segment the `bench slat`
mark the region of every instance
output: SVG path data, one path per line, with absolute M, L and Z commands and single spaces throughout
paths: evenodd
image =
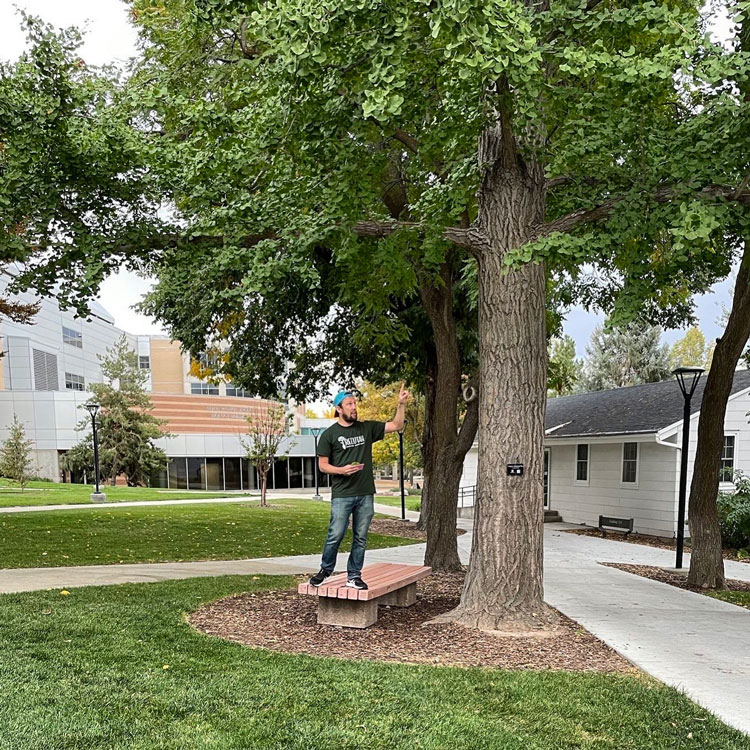
M 298 593 L 333 598 L 366 601 L 376 599 L 417 581 L 429 575 L 431 571 L 430 567 L 423 566 L 389 563 L 377 563 L 363 568 L 362 575 L 370 588 L 366 590 L 360 590 L 345 586 L 348 578 L 346 573 L 334 576 L 317 588 L 307 583 L 299 584 Z
M 367 591 L 361 592 L 367 595 L 364 599 L 374 599 L 406 586 L 428 576 L 431 572 L 431 568 L 421 566 L 409 575 L 400 579 L 383 584 Z

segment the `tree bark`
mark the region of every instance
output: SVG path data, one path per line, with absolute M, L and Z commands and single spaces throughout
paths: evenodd
M 420 282 L 421 298 L 432 327 L 434 350 L 428 379 L 424 443 L 425 447 L 425 484 L 422 494 L 422 526 L 427 535 L 425 563 L 435 571 L 461 571 L 462 567 L 458 552 L 456 533 L 456 513 L 458 490 L 463 469 L 463 462 L 468 448 L 459 443 L 458 414 L 458 400 L 461 396 L 461 384 L 462 368 L 455 319 L 453 313 L 453 263 L 449 257 L 440 269 L 440 283 L 436 284 L 431 278 L 421 277 Z
M 724 423 L 727 404 L 731 390 L 736 367 L 750 336 L 750 247 L 746 238 L 745 248 L 734 291 L 732 307 L 724 333 L 716 342 L 711 367 L 707 375 L 699 418 L 696 454 L 689 498 L 688 513 L 691 541 L 691 554 L 688 583 L 703 588 L 725 588 L 725 579 L 721 537 L 718 520 L 717 505 L 720 463 L 724 440 Z
M 435 353 L 431 341 L 427 348 L 427 361 L 425 377 L 425 414 L 422 438 L 422 453 L 424 473 L 424 481 L 421 498 L 420 517 L 416 525 L 419 530 L 426 531 L 429 516 L 431 509 L 429 499 L 429 491 L 430 477 L 434 470 L 435 463 L 433 432 L 433 422 L 435 411 L 435 382 L 437 365 Z
M 261 473 L 261 496 L 260 507 L 266 507 L 267 503 L 266 501 L 267 481 L 267 476 L 268 470 Z
M 545 193 L 543 169 L 536 162 L 523 163 L 502 129 L 510 126 L 502 121 L 480 138 L 479 158 L 486 171 L 478 196 L 478 223 L 485 237 L 485 246 L 476 248 L 479 270 L 479 421 L 479 455 L 477 500 L 471 561 L 460 604 L 454 611 L 438 619 L 485 630 L 516 632 L 552 627 L 557 615 L 543 603 L 543 451 L 546 386 L 545 272 L 543 264 L 528 264 L 510 272 L 503 264 L 506 253 L 526 243 L 545 216 Z M 523 476 L 507 476 L 506 464 L 523 463 Z

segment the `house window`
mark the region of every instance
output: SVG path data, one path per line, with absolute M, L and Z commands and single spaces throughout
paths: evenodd
M 622 483 L 637 483 L 638 448 L 638 443 L 632 442 L 623 444 Z
M 198 383 L 191 383 L 191 394 L 200 395 L 218 395 L 219 391 L 217 385 L 213 385 L 208 383 L 200 382 Z
M 85 381 L 84 377 L 74 374 L 65 372 L 65 385 L 66 389 L 81 391 L 85 391 Z
M 77 348 L 82 349 L 82 333 L 63 326 L 62 330 L 63 336 L 63 342 Z
M 576 481 L 583 482 L 588 482 L 589 444 L 577 444 L 576 461 Z
M 735 436 L 731 435 L 725 435 L 720 465 L 720 482 L 733 482 L 735 447 Z
M 144 355 L 139 355 L 139 369 L 144 370 L 150 370 L 150 356 Z

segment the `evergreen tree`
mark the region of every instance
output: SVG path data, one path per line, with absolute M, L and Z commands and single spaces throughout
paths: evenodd
M 110 478 L 111 485 L 115 484 L 117 476 L 123 474 L 129 487 L 146 484 L 152 473 L 166 466 L 168 459 L 164 451 L 153 444 L 154 440 L 169 435 L 161 428 L 165 421 L 157 418 L 151 413 L 153 408 L 149 394 L 144 390 L 147 373 L 139 368 L 137 353 L 129 347 L 124 334 L 104 355 L 99 357 L 105 382 L 92 384 L 89 389 L 92 393 L 92 400 L 100 404 L 98 436 L 101 474 Z M 79 463 L 67 463 L 66 467 L 84 471 L 89 462 L 87 445 L 91 443 L 91 436 L 87 436 L 81 443 L 74 447 L 70 462 L 80 459 Z M 86 418 L 78 425 L 81 430 L 90 427 L 90 418 Z
M 9 436 L 0 448 L 0 473 L 4 476 L 17 482 L 23 492 L 29 480 L 31 463 L 30 451 L 33 441 L 27 440 L 23 425 L 14 413 L 13 421 L 9 428 Z
M 583 362 L 575 357 L 575 343 L 571 336 L 566 335 L 561 338 L 554 338 L 550 340 L 548 347 L 548 370 L 547 381 L 548 389 L 547 394 L 549 398 L 571 394 L 582 377 Z
M 635 322 L 621 328 L 606 329 L 602 326 L 597 326 L 592 334 L 583 371 L 582 386 L 585 391 L 595 391 L 664 380 L 670 375 L 669 346 L 661 343 L 661 328 Z
M 90 431 L 83 440 L 80 441 L 62 455 L 60 461 L 60 466 L 63 471 L 85 475 L 86 481 L 93 480 L 95 471 L 95 467 L 93 445 L 93 435 Z M 99 454 L 100 474 L 107 476 L 111 475 L 107 469 L 109 456 L 107 451 L 102 451 L 100 446 Z

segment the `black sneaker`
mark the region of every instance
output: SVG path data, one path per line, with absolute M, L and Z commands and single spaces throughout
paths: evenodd
M 368 585 L 363 581 L 361 577 L 357 577 L 352 579 L 348 580 L 346 586 L 354 588 L 360 590 L 368 590 Z
M 321 568 L 318 573 L 314 575 L 309 579 L 309 583 L 314 586 L 318 586 L 322 584 L 332 573 Z

